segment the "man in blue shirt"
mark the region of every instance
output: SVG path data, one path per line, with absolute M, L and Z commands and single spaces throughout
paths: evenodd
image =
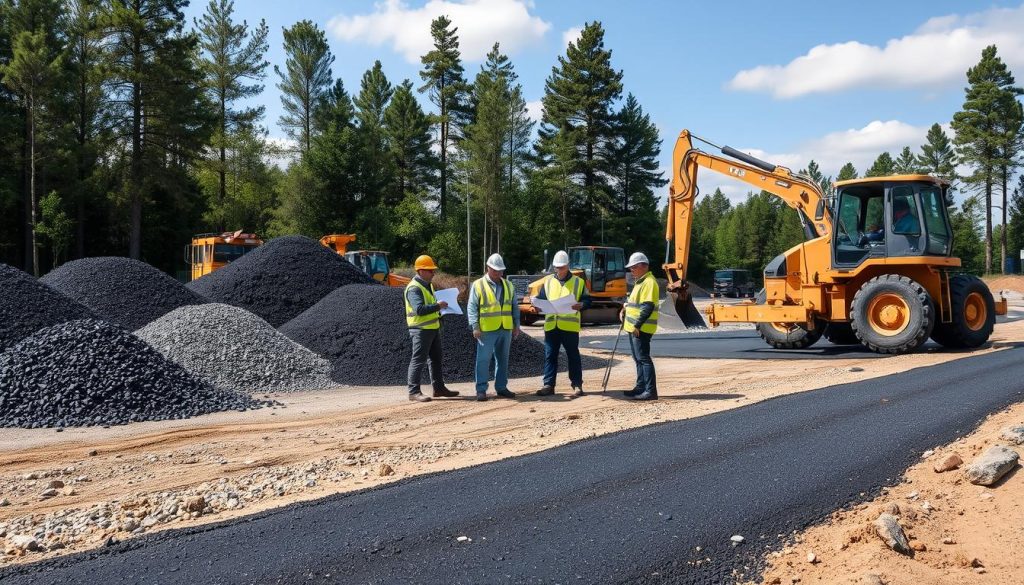
M 520 334 L 520 317 L 518 304 L 515 300 L 515 287 L 501 276 L 506 268 L 502 257 L 498 254 L 493 254 L 486 260 L 487 274 L 472 284 L 467 308 L 467 318 L 474 337 L 477 341 L 475 371 L 477 401 L 485 401 L 491 361 L 495 362 L 495 389 L 498 397 L 514 399 L 516 395 L 508 389 L 508 363 L 511 341 Z

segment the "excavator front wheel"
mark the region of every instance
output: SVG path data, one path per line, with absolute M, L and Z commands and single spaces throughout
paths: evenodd
M 823 328 L 819 326 L 812 330 L 796 323 L 773 323 L 757 323 L 756 329 L 764 341 L 774 348 L 779 349 L 803 349 L 809 347 L 818 341 L 821 337 Z M 757 304 L 764 304 L 766 297 L 766 292 L 763 288 L 755 297 Z
M 950 293 L 952 320 L 950 323 L 937 323 L 931 337 L 943 346 L 951 348 L 974 348 L 983 344 L 990 338 L 995 322 L 995 302 L 991 293 L 986 284 L 978 278 L 972 275 L 960 274 L 950 278 Z
M 907 277 L 896 274 L 887 274 L 870 279 L 855 293 L 851 308 L 851 325 L 858 339 L 868 348 L 879 353 L 900 354 L 915 350 L 927 340 L 934 327 L 935 315 L 934 305 L 928 292 L 917 282 Z

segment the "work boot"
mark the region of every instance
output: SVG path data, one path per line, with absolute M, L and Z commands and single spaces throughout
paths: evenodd
M 496 391 L 497 396 L 501 398 L 512 399 L 516 399 L 516 394 L 508 389 L 503 389 L 505 390 L 500 390 Z
M 632 396 L 633 400 L 644 401 L 657 400 L 658 396 L 656 391 L 646 391 Z
M 573 390 L 574 390 L 572 396 L 574 398 L 578 398 L 584 396 L 584 392 L 582 388 L 583 387 L 574 387 Z
M 476 401 L 483 402 L 488 400 L 486 394 L 477 394 L 476 399 Z
M 417 402 L 430 402 L 431 398 L 419 392 L 409 394 L 409 400 Z
M 628 397 L 634 397 L 639 394 L 642 393 L 642 390 L 638 388 L 637 388 L 632 389 L 627 391 L 623 391 L 623 396 Z
M 455 397 L 459 395 L 459 391 L 453 391 L 445 387 L 438 389 L 434 389 L 433 394 L 433 398 L 439 398 L 443 397 L 446 398 Z
M 546 385 L 536 392 L 536 396 L 549 396 L 554 394 L 554 390 L 553 386 Z

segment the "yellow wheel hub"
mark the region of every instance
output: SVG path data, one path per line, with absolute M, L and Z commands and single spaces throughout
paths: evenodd
M 910 307 L 901 295 L 893 293 L 882 293 L 873 298 L 868 305 L 867 315 L 870 325 L 878 334 L 886 336 L 895 336 L 905 330 L 910 320 Z
M 987 320 L 987 308 L 984 299 L 980 293 L 972 292 L 967 296 L 964 306 L 964 320 L 967 327 L 973 331 L 977 331 L 983 328 Z
M 772 322 L 770 324 L 772 328 L 783 334 L 789 334 L 795 329 L 795 325 L 784 323 L 780 323 Z

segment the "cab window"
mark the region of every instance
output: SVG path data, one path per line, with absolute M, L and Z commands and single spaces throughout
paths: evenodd
M 896 234 L 913 235 L 920 235 L 921 227 L 913 187 L 908 185 L 902 185 L 891 188 L 892 205 L 892 232 Z
M 923 209 L 923 216 L 928 235 L 927 252 L 931 254 L 946 255 L 950 253 L 951 234 L 946 219 L 944 198 L 940 188 L 933 186 L 929 186 L 920 188 L 920 196 Z

